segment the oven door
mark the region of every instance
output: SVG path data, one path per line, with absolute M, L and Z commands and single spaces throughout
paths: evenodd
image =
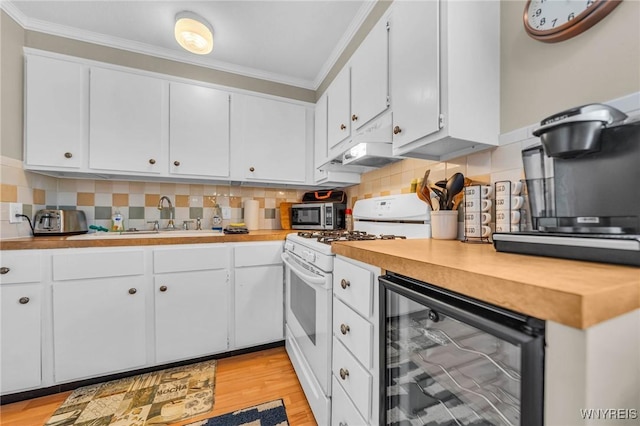
M 298 204 L 292 206 L 292 213 L 291 221 L 293 229 L 314 230 L 320 230 L 325 229 L 325 203 L 310 203 L 308 204 Z
M 292 337 L 304 358 L 310 367 L 313 375 L 320 385 L 325 396 L 330 396 L 330 386 L 331 334 L 332 306 L 331 288 L 332 274 L 319 271 L 312 272 L 304 267 L 304 262 L 294 254 L 284 252 L 282 256 L 285 264 L 286 308 L 286 323 Z

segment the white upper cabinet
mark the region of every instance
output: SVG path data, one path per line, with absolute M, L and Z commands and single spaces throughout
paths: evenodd
M 351 58 L 351 110 L 352 132 L 358 129 L 382 112 L 388 108 L 389 83 L 388 62 L 388 34 L 387 19 L 382 19 L 370 32 Z
M 92 67 L 90 77 L 90 100 L 89 165 L 91 169 L 123 171 L 127 172 L 159 174 L 166 171 L 166 157 L 163 153 L 163 145 L 166 146 L 167 113 L 167 96 L 168 86 L 167 82 L 156 78 L 120 71 Z
M 439 130 L 440 96 L 439 73 L 439 19 L 438 15 L 439 1 L 425 1 L 423 2 L 399 2 L 394 5 L 390 19 L 390 57 L 392 102 L 394 131 L 393 146 L 398 149 L 415 140 Z
M 413 2 L 403 1 L 393 3 L 390 9 L 390 49 L 391 101 L 393 113 L 393 154 L 397 155 L 439 160 L 446 160 L 497 145 L 499 132 L 500 66 L 500 2 L 462 2 L 442 1 Z
M 328 154 L 328 129 L 327 124 L 328 102 L 327 95 L 325 92 L 316 103 L 314 113 L 314 164 L 316 169 L 329 161 Z
M 232 147 L 237 150 L 232 157 L 232 174 L 243 180 L 254 181 L 305 183 L 307 170 L 312 166 L 311 155 L 307 158 L 312 140 L 311 127 L 312 113 L 303 105 L 249 95 L 232 95 Z
M 193 175 L 211 177 L 229 177 L 230 134 L 229 125 L 229 93 L 201 86 L 181 83 L 170 83 L 170 98 L 169 173 L 177 175 Z
M 334 150 L 337 145 L 348 138 L 351 134 L 350 96 L 350 68 L 347 64 L 337 75 L 327 90 L 328 102 L 328 114 L 327 118 L 328 128 L 327 134 L 329 151 Z
M 80 64 L 68 61 L 38 56 L 27 56 L 25 62 L 26 69 L 25 82 L 25 145 L 24 156 L 26 169 L 41 166 L 65 169 L 82 167 L 84 159 L 84 143 L 86 136 L 88 89 L 88 68 Z

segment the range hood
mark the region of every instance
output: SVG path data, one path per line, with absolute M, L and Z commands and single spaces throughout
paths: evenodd
M 355 165 L 371 167 L 381 167 L 400 160 L 401 158 L 392 156 L 392 117 L 390 111 L 374 121 L 358 130 L 349 144 L 350 148 L 342 154 L 342 165 Z

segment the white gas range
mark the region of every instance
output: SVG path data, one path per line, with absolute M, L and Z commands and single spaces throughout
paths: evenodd
M 358 200 L 355 204 L 353 211 L 355 231 L 306 231 L 289 234 L 286 239 L 283 260 L 285 264 L 286 348 L 318 424 L 329 425 L 331 416 L 331 371 L 332 339 L 331 330 L 332 318 L 333 254 L 330 249 L 333 241 L 408 238 L 430 238 L 430 208 L 413 193 Z

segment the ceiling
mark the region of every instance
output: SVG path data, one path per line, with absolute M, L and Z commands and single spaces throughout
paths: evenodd
M 315 90 L 322 81 L 374 5 L 374 0 L 295 0 L 291 1 L 259 0 L 168 1 L 140 0 L 117 1 L 113 0 L 85 0 L 63 1 L 8 0 L 2 2 L 2 8 L 26 29 L 57 35 L 180 61 Z M 172 36 L 176 13 L 190 10 L 206 18 L 214 29 L 214 50 L 208 55 L 196 55 L 183 51 Z

